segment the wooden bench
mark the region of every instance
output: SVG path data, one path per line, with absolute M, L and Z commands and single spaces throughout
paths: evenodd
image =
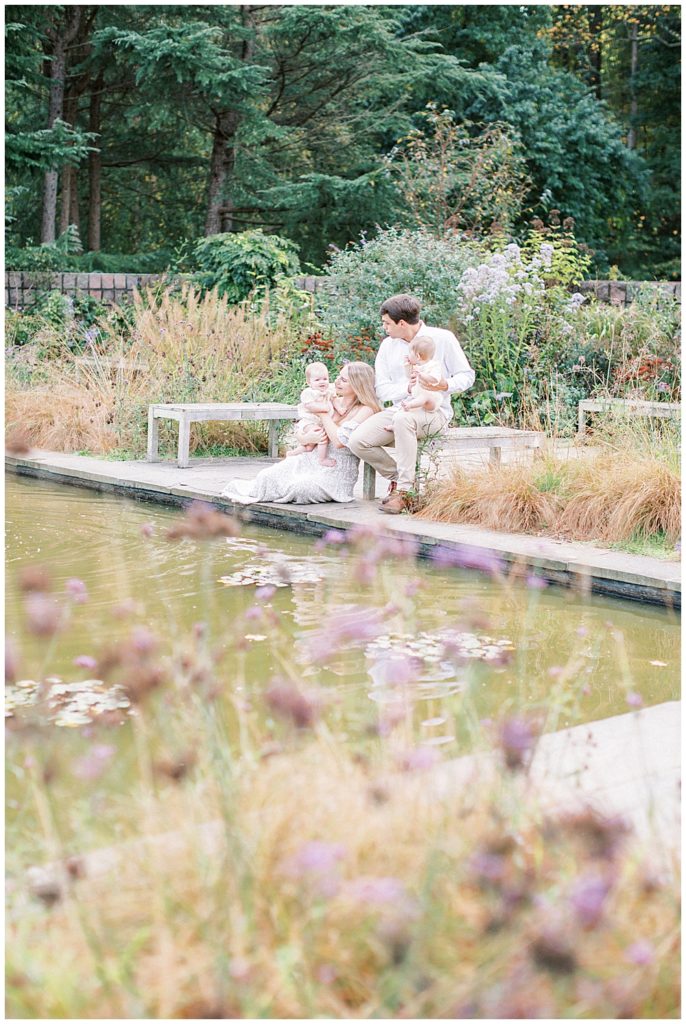
M 680 418 L 681 403 L 674 403 L 624 399 L 587 399 L 579 402 L 578 407 L 578 436 L 583 437 L 586 432 L 588 412 L 601 412 L 616 411 L 630 416 L 634 415 L 658 418 Z
M 184 403 L 182 404 L 158 404 L 149 406 L 148 421 L 148 433 L 147 460 L 151 462 L 160 461 L 159 450 L 159 421 L 165 419 L 176 420 L 179 424 L 178 451 L 178 468 L 185 468 L 189 466 L 190 427 L 192 423 L 218 421 L 269 421 L 268 451 L 271 458 L 278 458 L 278 426 L 281 421 L 297 419 L 297 406 L 279 403 Z
M 452 427 L 435 439 L 428 439 L 419 443 L 418 464 L 422 454 L 435 452 L 444 455 L 457 455 L 467 450 L 488 451 L 490 465 L 500 465 L 503 450 L 534 450 L 540 448 L 545 437 L 543 432 L 501 427 Z M 363 499 L 374 499 L 376 491 L 376 471 L 365 462 L 363 474 Z

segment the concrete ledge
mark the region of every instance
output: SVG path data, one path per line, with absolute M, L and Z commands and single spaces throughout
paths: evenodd
M 414 537 L 418 542 L 420 555 L 428 558 L 437 546 L 455 550 L 468 546 L 484 556 L 494 556 L 509 568 L 516 568 L 524 574 L 532 571 L 551 583 L 679 609 L 681 600 L 681 563 L 627 554 L 588 544 L 557 541 L 550 538 L 501 533 L 467 525 L 439 523 L 408 516 L 385 517 L 372 502 L 334 503 L 304 506 L 271 504 L 239 505 L 221 497 L 221 491 L 231 477 L 253 478 L 259 469 L 273 461 L 263 458 L 242 458 L 194 461 L 189 469 L 179 469 L 174 463 L 114 462 L 92 457 L 35 450 L 26 456 L 6 455 L 6 466 L 11 472 L 183 507 L 193 500 L 208 501 L 248 522 L 317 537 L 332 529 L 346 530 L 357 525 L 378 525 L 387 536 Z

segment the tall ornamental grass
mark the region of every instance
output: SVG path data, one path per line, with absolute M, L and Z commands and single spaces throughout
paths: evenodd
M 428 490 L 419 516 L 443 522 L 462 522 L 515 533 L 544 533 L 569 539 L 613 543 L 662 539 L 673 548 L 681 534 L 681 477 L 679 465 L 679 429 L 665 425 L 660 429 L 608 419 L 606 423 L 606 434 L 578 458 L 561 457 L 549 452 L 527 464 L 507 464 L 470 474 L 458 467 Z
M 65 347 L 47 368 L 42 360 L 36 360 L 35 375 L 27 372 L 27 349 L 10 354 L 7 377 L 6 418 L 9 433 L 20 430 L 30 445 L 68 451 L 85 449 L 98 455 L 116 450 L 139 456 L 145 452 L 148 406 L 155 403 L 271 400 L 294 401 L 303 384 L 291 366 L 296 334 L 284 318 L 273 318 L 266 307 L 261 313 L 242 305 L 234 306 L 214 291 L 202 295 L 187 283 L 178 293 L 168 289 L 159 295 L 149 292 L 135 297 L 130 331 L 123 331 L 117 320 L 109 317 L 100 322 L 96 340 L 85 349 L 86 361 Z M 194 427 L 191 448 L 221 443 L 256 451 L 264 448 L 266 436 L 262 425 L 216 425 Z M 173 445 L 175 436 L 171 427 L 161 430 L 162 444 Z
M 507 702 L 496 721 L 478 721 L 467 685 L 460 704 L 460 728 L 478 757 L 467 776 L 458 776 L 422 738 L 411 712 L 417 660 L 395 661 L 389 695 L 366 724 L 342 718 L 336 694 L 325 683 L 326 665 L 377 635 L 392 615 L 412 626 L 414 591 L 394 585 L 393 564 L 414 557 L 412 546 L 361 530 L 327 539 L 341 554 L 341 571 L 358 580 L 359 603 L 337 609 L 338 578 L 322 591 L 317 628 L 303 635 L 309 666 L 304 670 L 280 625 L 271 587 L 258 588 L 254 601 L 216 637 L 202 621 L 164 657 L 160 640 L 134 620 L 129 637 L 96 653 L 94 672 L 124 693 L 123 710 L 92 715 L 75 744 L 27 711 L 11 720 L 10 753 L 20 767 L 24 798 L 20 826 L 33 822 L 31 848 L 9 852 L 7 1013 L 11 1018 L 229 1018 L 662 1018 L 678 1016 L 678 909 L 669 851 L 641 845 L 625 822 L 585 807 L 545 806 L 529 774 L 541 730 L 552 727 L 571 690 L 584 685 L 576 661 L 561 667 L 539 719 Z M 25 627 L 42 644 L 47 687 L 52 645 L 68 613 L 50 589 L 49 566 L 23 573 Z M 194 507 L 167 534 L 202 558 L 202 544 L 239 532 L 237 523 L 205 507 Z M 274 677 L 265 685 L 246 669 L 249 638 L 271 645 Z M 71 580 L 71 600 L 88 601 L 84 589 Z M 133 769 L 124 786 L 117 771 L 123 758 Z M 14 651 L 8 667 L 15 680 L 22 651 Z

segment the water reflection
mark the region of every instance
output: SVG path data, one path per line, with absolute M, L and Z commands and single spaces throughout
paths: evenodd
M 373 588 L 354 574 L 336 548 L 319 551 L 311 539 L 247 526 L 241 536 L 203 544 L 188 540 L 172 544 L 164 536 L 179 513 L 169 508 L 63 486 L 11 477 L 7 481 L 7 627 L 21 649 L 23 677 L 38 681 L 55 672 L 65 685 L 85 682 L 88 662 L 104 644 L 123 638 L 133 623 L 143 621 L 166 643 L 170 655 L 198 621 L 204 623 L 217 649 L 232 650 L 237 629 L 245 639 L 245 674 L 258 687 L 282 671 L 285 659 L 296 660 L 302 677 L 336 693 L 341 715 L 358 721 L 372 707 L 379 709 L 403 702 L 414 708 L 417 726 L 435 743 L 446 742 L 455 731 L 467 693 L 478 717 L 495 716 L 504 706 L 545 701 L 552 692 L 567 695 L 560 726 L 626 711 L 626 691 L 639 692 L 646 705 L 678 696 L 678 615 L 664 610 L 552 588 L 542 590 L 511 581 L 503 585 L 477 573 L 403 561 L 379 565 Z M 63 593 L 70 578 L 85 581 L 89 601 L 72 607 L 70 630 L 56 639 L 47 665 L 44 646 L 26 633 L 18 597 L 17 574 L 20 567 L 40 563 L 50 567 L 54 594 Z M 356 627 L 347 639 L 341 633 L 341 616 L 362 604 L 371 607 L 361 618 L 368 628 Z M 318 636 L 320 654 L 336 638 L 336 650 L 322 660 L 316 658 Z M 259 618 L 263 610 L 277 626 L 266 628 Z

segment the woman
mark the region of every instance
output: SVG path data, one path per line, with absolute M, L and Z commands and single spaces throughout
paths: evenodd
M 229 482 L 221 495 L 242 503 L 267 502 L 304 504 L 330 502 L 348 502 L 353 500 L 353 490 L 358 474 L 358 458 L 351 453 L 347 446 L 352 433 L 361 423 L 380 410 L 374 387 L 374 372 L 371 366 L 361 362 L 352 362 L 344 366 L 335 382 L 338 409 L 332 415 L 320 414 L 320 420 L 330 440 L 330 452 L 336 463 L 330 467 L 321 465 L 316 450 L 299 454 L 263 469 L 253 481 L 235 479 Z

